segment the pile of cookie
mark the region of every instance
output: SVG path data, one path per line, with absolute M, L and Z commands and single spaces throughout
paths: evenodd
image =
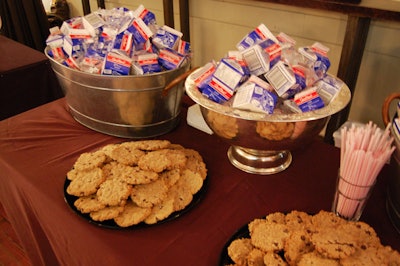
M 228 254 L 234 265 L 320 265 L 328 266 L 333 265 L 350 266 L 359 265 L 400 265 L 400 253 L 388 246 L 382 245 L 379 238 L 373 228 L 364 222 L 349 222 L 337 216 L 333 212 L 321 211 L 313 216 L 300 211 L 293 211 L 286 214 L 280 212 L 272 213 L 263 218 L 253 220 L 248 224 L 249 238 L 241 237 L 234 240 L 228 246 Z
M 95 221 L 101 222 L 109 220 L 113 220 L 119 227 L 127 227 L 141 223 L 148 224 L 154 224 L 165 219 L 175 212 L 182 210 L 191 203 L 193 197 L 203 186 L 207 173 L 207 169 L 200 154 L 195 150 L 186 148 L 178 144 L 174 144 L 167 140 L 139 140 L 107 145 L 93 152 L 88 152 L 81 154 L 74 164 L 73 168 L 67 173 L 67 178 L 70 182 L 65 191 L 70 195 L 77 197 L 73 204 L 77 210 L 88 215 Z

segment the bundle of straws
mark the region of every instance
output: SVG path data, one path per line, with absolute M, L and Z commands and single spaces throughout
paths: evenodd
M 378 175 L 385 164 L 389 159 L 395 148 L 392 144 L 394 139 L 390 135 L 390 122 L 384 132 L 370 121 L 368 124 L 362 127 L 351 126 L 350 128 L 345 127 L 341 129 L 340 175 L 344 181 L 338 183 L 338 189 L 342 192 L 342 197 L 339 197 L 336 208 L 336 212 L 345 217 L 351 217 L 358 208 L 361 200 L 367 198 L 371 188 L 375 183 Z

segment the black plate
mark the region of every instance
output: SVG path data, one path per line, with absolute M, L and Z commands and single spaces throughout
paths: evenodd
M 230 257 L 228 253 L 228 248 L 229 246 L 234 240 L 242 238 L 250 238 L 250 233 L 248 228 L 248 224 L 252 221 L 250 221 L 244 225 L 234 233 L 231 237 L 226 243 L 223 248 L 220 256 L 220 260 L 219 264 L 220 266 L 233 265 L 234 263 Z M 279 252 L 278 254 L 284 259 L 283 253 Z M 262 217 L 259 217 L 259 219 L 265 219 L 266 216 Z
M 234 240 L 242 238 L 250 238 L 250 234 L 248 228 L 248 223 L 244 224 L 239 230 L 236 231 L 226 243 L 223 248 L 222 252 L 220 256 L 220 260 L 219 265 L 222 266 L 229 265 L 233 265 L 234 263 L 228 254 L 228 248 L 229 246 Z
M 116 224 L 113 220 L 99 221 L 95 221 L 91 218 L 89 214 L 82 213 L 74 206 L 74 202 L 79 198 L 69 194 L 65 191 L 71 182 L 67 177 L 64 184 L 64 198 L 66 202 L 73 211 L 80 216 L 92 223 L 99 226 L 112 229 L 134 229 L 152 226 L 162 224 L 180 217 L 181 216 L 186 213 L 198 204 L 204 195 L 206 191 L 208 184 L 208 178 L 205 179 L 201 188 L 197 193 L 193 195 L 193 198 L 190 204 L 186 206 L 186 208 L 182 210 L 173 213 L 167 218 L 162 220 L 155 224 L 147 224 L 143 222 L 138 224 L 127 227 L 121 227 Z

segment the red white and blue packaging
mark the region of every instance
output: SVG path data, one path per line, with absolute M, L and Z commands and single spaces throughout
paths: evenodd
M 227 101 L 233 97 L 234 91 L 229 87 L 225 84 L 213 76 L 212 76 L 210 81 L 208 83 L 204 84 L 203 88 L 201 91 L 204 96 L 213 101 L 217 103 L 223 103 Z
M 314 70 L 315 74 L 320 78 L 323 78 L 327 73 L 328 69 L 329 69 L 331 64 L 327 54 L 329 50 L 330 49 L 320 43 L 316 42 L 310 47 L 299 47 L 298 51 L 304 58 L 305 64 L 307 64 L 310 68 Z
M 237 89 L 236 93 L 233 98 L 232 107 L 235 108 L 270 114 L 272 114 L 274 110 L 277 103 L 278 98 L 273 89 L 268 83 L 259 78 L 255 76 L 251 76 L 250 78 Z
M 231 91 L 235 91 L 236 88 L 243 82 L 248 78 L 244 72 L 241 65 L 235 60 L 234 59 L 226 58 L 222 58 L 218 64 L 213 76 L 225 84 L 229 87 Z
M 250 32 L 245 36 L 243 38 L 236 46 L 239 51 L 245 50 L 246 49 L 259 43 L 264 40 L 269 39 L 273 40 L 276 44 L 278 41 L 274 35 L 271 32 L 264 24 L 260 24 L 260 25 Z
M 163 70 L 162 69 L 158 62 L 158 55 L 154 53 L 145 53 L 147 54 L 142 54 L 135 56 L 134 60 L 133 67 L 134 74 L 141 75 L 155 73 L 160 72 Z
M 324 107 L 325 105 L 322 99 L 314 87 L 310 87 L 302 91 L 294 96 L 294 101 L 302 111 L 302 112 L 306 112 L 316 110 Z
M 132 59 L 128 57 L 114 52 L 111 52 L 107 54 L 107 55 L 104 62 L 104 66 L 102 72 L 102 74 L 107 75 L 129 75 L 132 62 Z
M 135 44 L 139 47 L 144 47 L 145 43 L 153 36 L 153 32 L 151 30 L 144 22 L 141 18 L 134 18 L 131 23 L 127 30 L 131 32 L 133 35 L 135 42 Z
M 82 19 L 83 25 L 86 30 L 88 30 L 89 34 L 93 37 L 99 34 L 98 33 L 98 32 L 103 25 L 104 27 L 104 21 L 96 12 L 85 15 Z
M 192 74 L 192 78 L 195 84 L 199 89 L 201 92 L 205 88 L 210 81 L 216 69 L 216 63 L 214 62 L 209 62 L 206 64 L 197 71 Z
M 114 51 L 118 51 L 118 52 L 123 54 L 127 56 L 131 56 L 133 50 L 134 42 L 134 38 L 132 32 L 131 32 L 127 30 L 122 32 L 117 35 L 116 36 L 113 43 L 113 47 Z
M 48 53 L 50 57 L 51 57 L 55 60 L 59 62 L 60 62 L 64 61 L 67 57 L 67 56 L 62 47 L 56 47 L 49 49 Z
M 159 49 L 166 48 L 177 50 L 178 45 L 183 35 L 182 33 L 168 26 L 164 25 L 158 29 L 152 40 L 153 44 L 156 45 Z
M 178 53 L 178 52 L 172 49 L 166 48 L 164 48 L 159 50 L 159 64 L 164 68 L 168 70 L 176 69 L 177 68 L 181 66 L 186 59 L 186 56 Z
M 314 82 L 314 86 L 322 99 L 323 99 L 325 104 L 328 105 L 336 96 L 340 90 L 344 83 L 344 82 L 339 79 L 335 78 L 331 76 L 327 75 L 323 79 L 319 80 L 315 83 Z

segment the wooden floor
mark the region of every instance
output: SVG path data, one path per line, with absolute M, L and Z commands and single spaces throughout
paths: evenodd
M 20 246 L 19 241 L 11 225 L 7 220 L 6 215 L 3 208 L 0 203 L 0 266 L 32 266 L 22 247 Z

